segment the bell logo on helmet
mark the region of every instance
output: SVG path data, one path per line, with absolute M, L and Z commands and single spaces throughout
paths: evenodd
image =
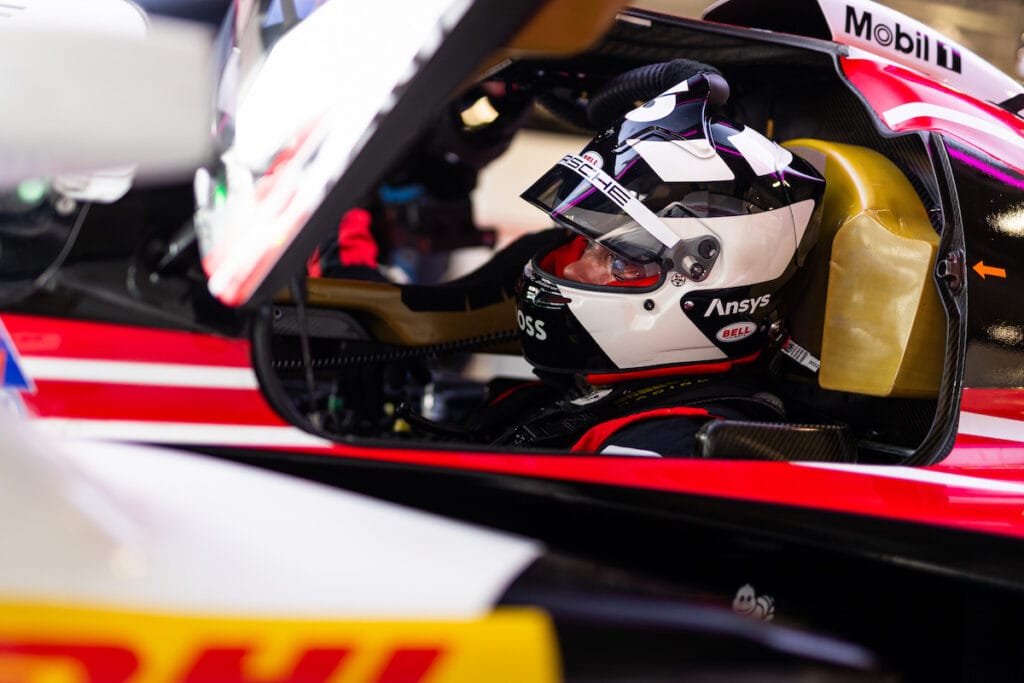
M 718 298 L 713 299 L 703 317 L 707 318 L 713 315 L 730 315 L 746 313 L 752 313 L 759 308 L 767 306 L 770 302 L 771 294 L 766 294 L 761 297 L 724 302 Z
M 525 315 L 521 310 L 517 310 L 517 322 L 519 327 L 525 334 L 538 340 L 543 341 L 547 339 L 547 334 L 544 328 L 544 321 Z
M 739 341 L 752 335 L 756 330 L 756 324 L 749 322 L 737 322 L 724 327 L 717 332 L 716 337 L 719 341 L 727 343 L 732 342 Z
M 581 157 L 596 168 L 603 168 L 604 164 L 603 157 L 595 151 L 589 151 L 589 150 L 582 153 Z

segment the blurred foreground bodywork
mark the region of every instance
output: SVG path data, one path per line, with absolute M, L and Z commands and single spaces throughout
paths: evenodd
M 204 121 L 200 136 L 166 116 L 146 122 L 146 103 L 173 110 L 165 100 L 140 98 L 134 121 L 108 119 L 111 102 L 90 101 L 103 123 L 93 140 L 71 120 L 80 147 L 40 131 L 26 96 L 3 109 L 37 133 L 24 165 L 10 165 L 4 182 L 139 163 L 139 184 L 123 198 L 25 191 L 0 228 L 0 322 L 6 402 L 38 431 L 5 444 L 2 529 L 11 542 L 0 576 L 0 672 L 18 681 L 60 676 L 73 680 L 523 680 L 669 680 L 716 671 L 736 678 L 770 671 L 872 678 L 1009 677 L 1021 674 L 1015 642 L 1024 622 L 1024 426 L 1021 372 L 1024 310 L 1012 294 L 1021 262 L 1019 214 L 1024 177 L 1023 90 L 947 38 L 873 3 L 802 2 L 768 16 L 751 2 L 720 2 L 702 22 L 630 9 L 567 25 L 580 3 L 434 2 L 416 8 L 422 15 L 380 69 L 353 69 L 352 45 L 323 40 L 339 25 L 354 33 L 395 23 L 388 3 L 353 5 L 331 0 L 302 17 L 270 16 L 270 3 L 235 3 L 214 47 L 220 71 L 212 118 L 198 64 L 210 43 L 192 41 L 176 77 L 191 75 L 188 122 Z M 482 396 L 481 383 L 461 376 L 463 352 L 516 353 L 511 291 L 526 252 L 504 251 L 478 273 L 439 286 L 296 279 L 313 249 L 351 208 L 375 196 L 434 122 L 479 79 L 534 98 L 566 128 L 579 132 L 581 104 L 624 70 L 681 56 L 713 62 L 730 81 L 732 116 L 819 163 L 828 183 L 822 249 L 816 253 L 791 333 L 821 362 L 821 373 L 787 365 L 782 379 L 808 417 L 826 417 L 834 431 L 728 423 L 707 431 L 697 458 L 661 459 L 490 448 L 441 433 L 423 437 L 401 428 L 399 405 L 458 407 Z M 138 40 L 90 36 L 75 44 L 107 45 L 98 56 L 140 48 Z M 394 509 L 348 491 L 414 506 L 476 526 Z M 174 146 L 163 186 L 143 183 L 147 159 L 157 167 Z M 83 61 L 74 78 L 118 81 Z M 191 185 L 172 181 L 198 164 L 204 167 Z M 383 523 L 371 510 L 404 522 L 406 535 Z M 167 65 L 158 48 L 140 70 Z M 910 31 L 921 54 L 901 50 Z M 111 440 L 176 449 L 157 452 Z

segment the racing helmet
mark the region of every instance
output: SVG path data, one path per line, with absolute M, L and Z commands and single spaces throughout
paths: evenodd
M 536 256 L 527 264 L 517 287 L 517 318 L 525 357 L 539 372 L 584 375 L 593 385 L 644 376 L 724 371 L 762 355 L 778 328 L 772 326 L 786 314 L 783 288 L 815 244 L 825 179 L 809 164 L 753 129 L 712 115 L 711 108 L 728 98 L 728 86 L 718 73 L 702 71 L 680 81 L 613 122 L 578 154 L 568 154 L 521 195 L 567 229 L 565 242 Z M 573 278 L 571 265 L 596 248 L 607 262 L 607 282 Z

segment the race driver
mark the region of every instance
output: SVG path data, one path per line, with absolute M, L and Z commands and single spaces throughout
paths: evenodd
M 697 431 L 709 420 L 785 421 L 785 409 L 755 371 L 785 340 L 786 286 L 815 244 L 824 179 L 811 165 L 751 128 L 717 117 L 712 110 L 728 98 L 728 86 L 716 70 L 689 62 L 677 70 L 657 64 L 658 76 L 677 74 L 641 107 L 631 104 L 578 154 L 567 154 L 522 195 L 565 229 L 565 241 L 538 254 L 526 265 L 517 290 L 517 319 L 525 357 L 542 381 L 513 387 L 493 399 L 469 426 L 480 438 L 493 444 L 635 455 L 690 456 Z M 651 68 L 635 80 L 651 82 Z

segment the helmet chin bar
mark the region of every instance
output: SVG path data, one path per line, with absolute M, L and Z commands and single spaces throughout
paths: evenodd
M 667 270 L 674 271 L 683 275 L 691 281 L 698 282 L 705 280 L 710 273 L 721 251 L 720 244 L 717 238 L 711 235 L 703 236 L 681 240 L 669 250 L 663 262 Z

